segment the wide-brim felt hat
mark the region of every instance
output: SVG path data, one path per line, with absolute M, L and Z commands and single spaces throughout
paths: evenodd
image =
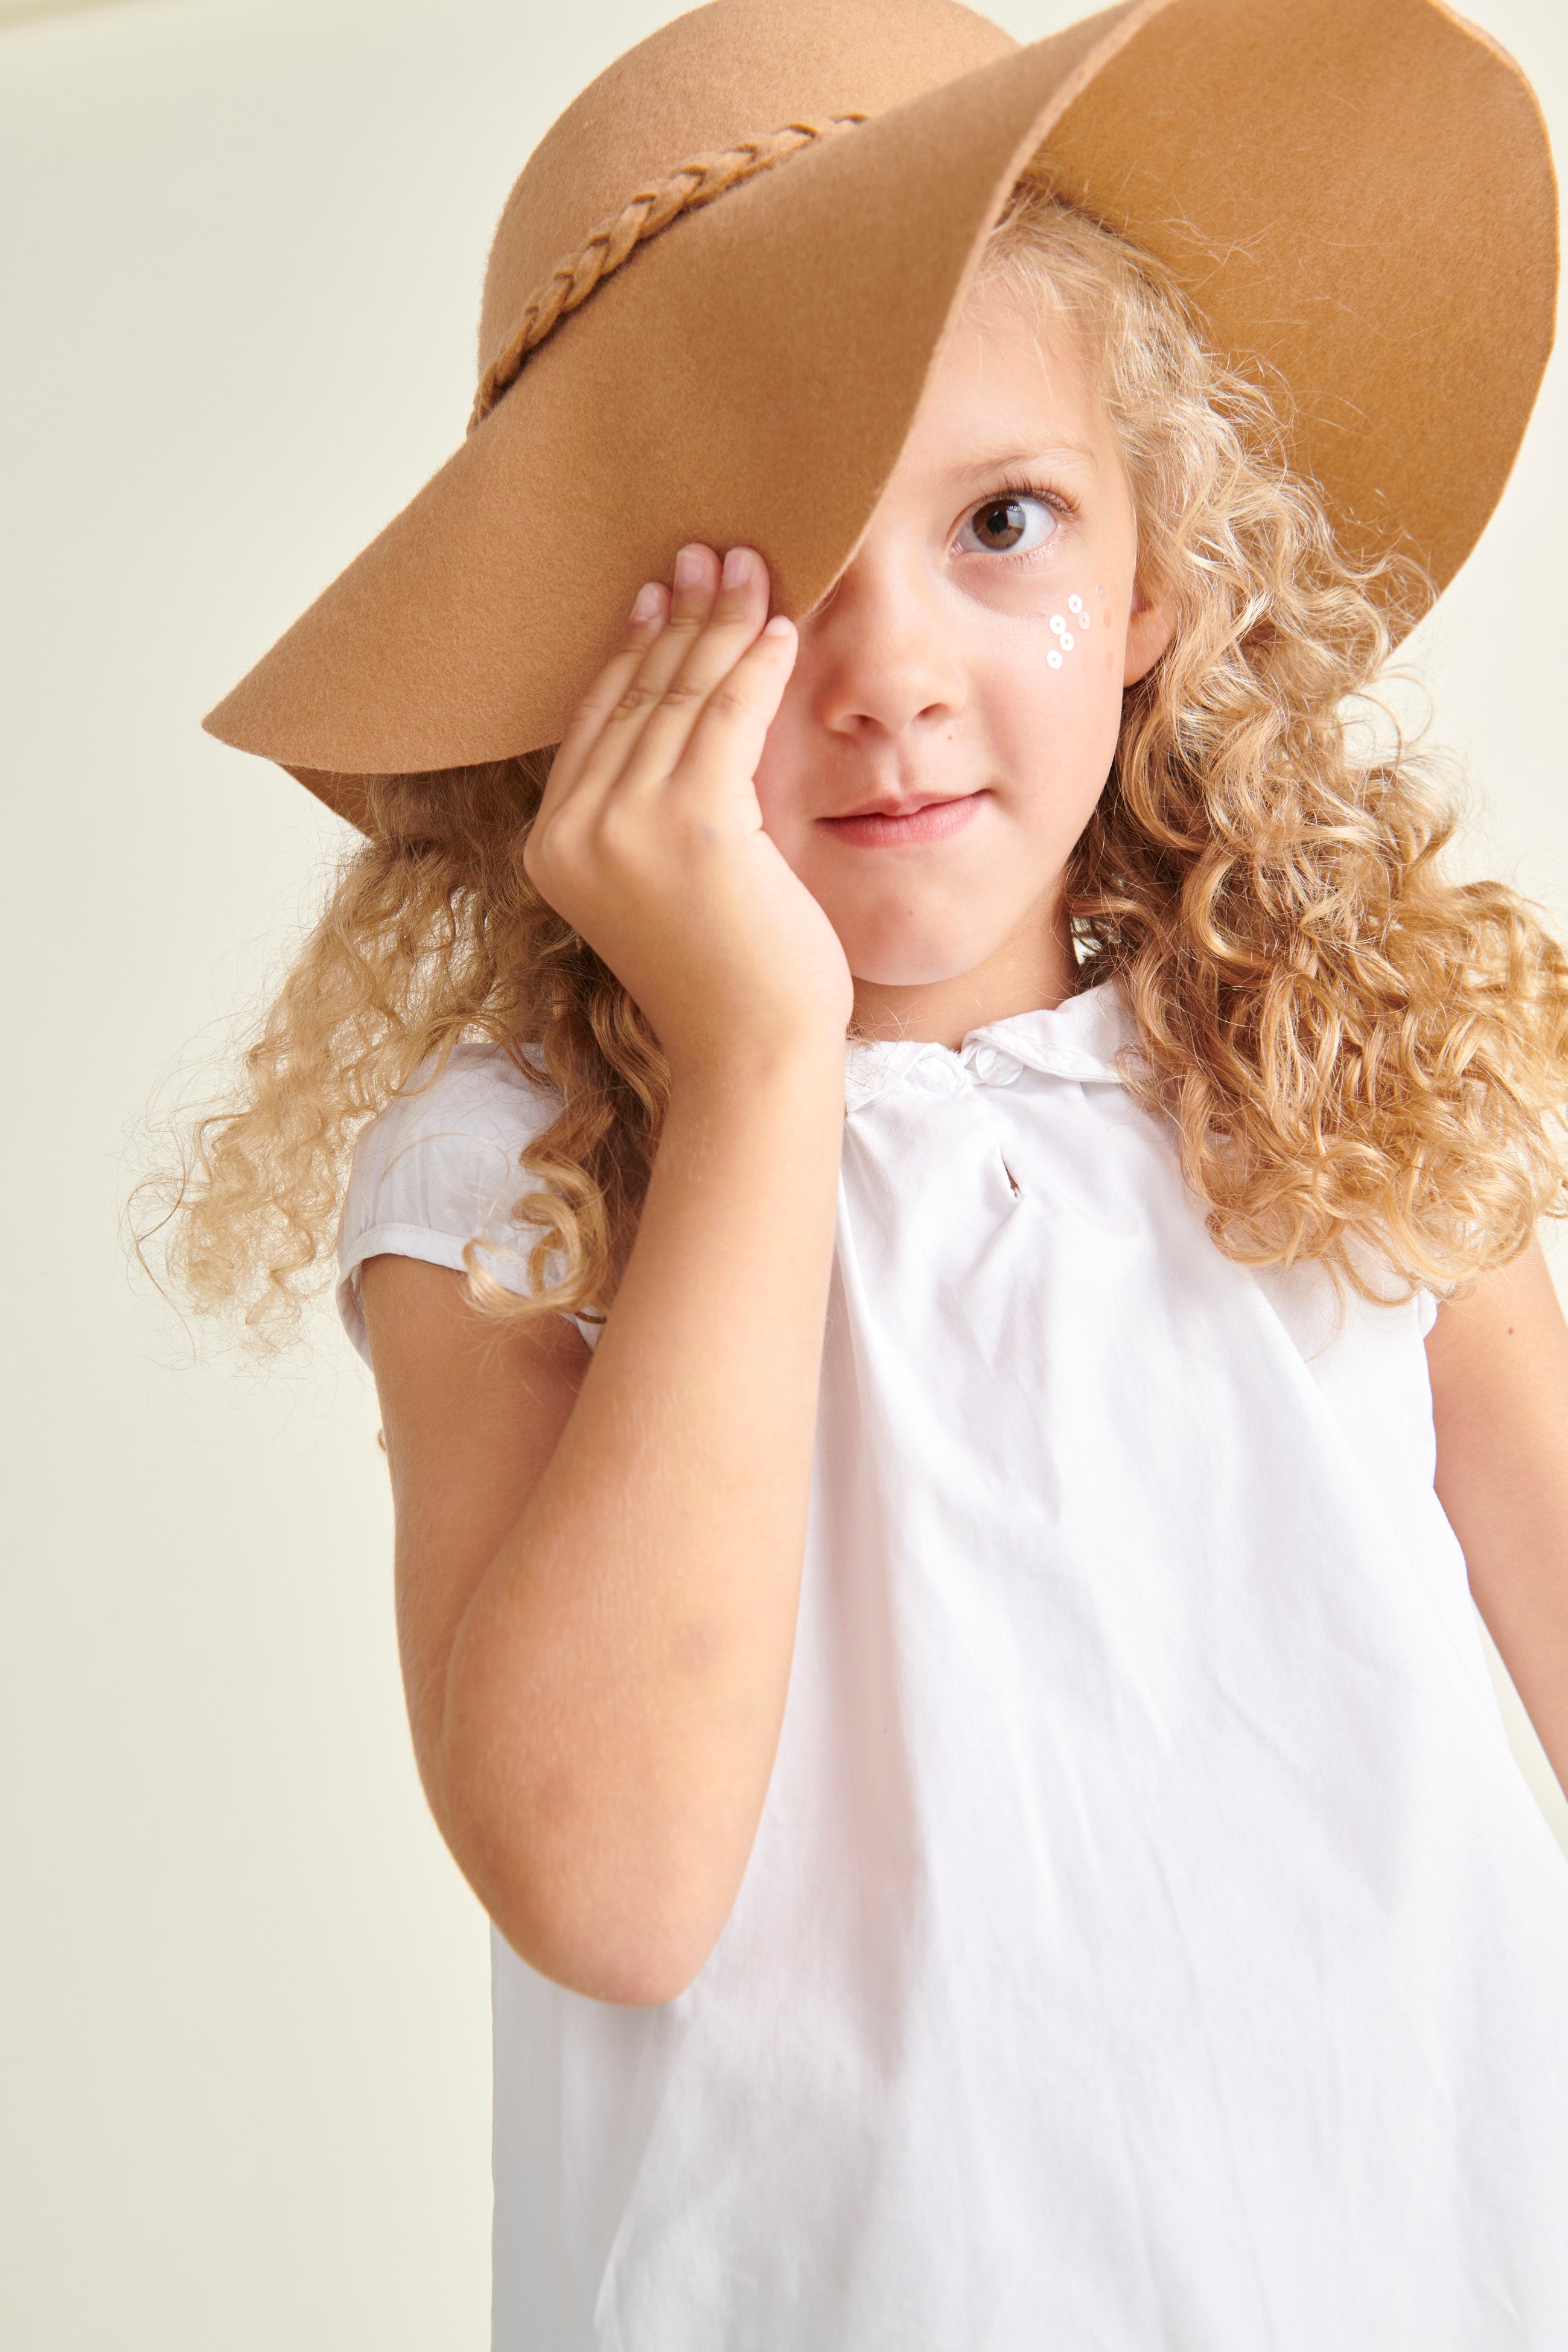
M 952 0 L 711 0 L 622 56 L 564 111 L 529 159 L 500 215 L 484 283 L 475 409 L 457 451 L 205 719 L 213 735 L 279 762 L 352 820 L 363 816 L 365 778 L 500 760 L 557 741 L 577 698 L 616 643 L 638 585 L 668 575 L 682 541 L 755 545 L 771 566 L 775 607 L 797 616 L 816 604 L 848 562 L 905 440 L 930 370 L 1013 185 L 1026 173 L 1170 268 L 1223 359 L 1276 389 L 1291 465 L 1318 486 L 1342 545 L 1355 559 L 1400 554 L 1441 590 L 1472 548 L 1505 486 L 1551 352 L 1557 275 L 1557 202 L 1547 132 L 1529 85 L 1503 49 L 1435 0 L 1129 0 L 1027 47 Z

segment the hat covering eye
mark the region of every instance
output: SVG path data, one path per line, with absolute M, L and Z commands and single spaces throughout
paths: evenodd
M 682 541 L 756 545 L 769 562 L 778 607 L 799 615 L 847 563 L 903 445 L 931 365 L 1011 188 L 1023 171 L 1162 260 L 1182 283 L 1222 358 L 1289 388 L 1291 462 L 1317 484 L 1347 552 L 1410 556 L 1442 587 L 1471 550 L 1508 479 L 1551 350 L 1557 268 L 1556 186 L 1540 109 L 1512 60 L 1436 0 L 1130 0 L 1026 47 L 953 0 L 711 0 L 621 57 L 566 109 L 529 159 L 501 213 L 485 276 L 474 413 L 453 456 L 203 722 L 216 736 L 279 761 L 352 817 L 368 775 L 464 766 L 552 743 L 616 641 L 638 585 L 668 573 Z

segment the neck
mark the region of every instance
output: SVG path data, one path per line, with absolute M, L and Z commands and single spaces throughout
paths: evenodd
M 970 1032 L 1018 1013 L 1058 1005 L 1074 993 L 1077 984 L 1076 964 L 1065 919 L 1059 908 L 1047 919 L 1037 911 L 987 959 L 963 973 L 901 986 L 856 977 L 852 1035 L 864 1039 L 935 1042 L 954 1049 Z

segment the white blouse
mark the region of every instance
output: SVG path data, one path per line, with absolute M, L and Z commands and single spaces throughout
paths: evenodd
M 837 1234 L 797 1643 L 777 1764 L 738 1904 L 700 1978 L 668 2006 L 621 2010 L 554 1987 L 493 1937 L 496 2352 L 1542 2352 L 1568 2344 L 1568 1868 L 1509 1751 L 1458 1548 L 1436 1498 L 1424 1301 L 1340 1304 L 1319 1269 L 1255 1276 L 1220 1255 L 1182 1181 L 1169 1132 L 1129 1099 L 1114 1065 L 1131 1026 L 1110 986 L 972 1033 L 958 1052 L 918 1042 L 850 1047 Z M 395 1102 L 361 1142 L 340 1234 L 342 1316 L 364 1353 L 356 1269 L 383 1250 L 455 1265 L 475 1234 L 503 1245 L 489 1269 L 520 1285 L 516 1154 L 552 1105 L 500 1055 L 465 1048 L 430 1092 Z

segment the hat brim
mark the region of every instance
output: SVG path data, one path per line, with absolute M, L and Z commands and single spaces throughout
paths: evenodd
M 220 740 L 274 759 L 352 820 L 361 814 L 364 777 L 470 765 L 551 744 L 616 641 L 640 583 L 668 574 L 684 540 L 757 545 L 770 563 L 777 607 L 798 615 L 817 602 L 849 561 L 904 443 L 931 364 L 1009 191 L 1025 170 L 1172 267 L 1226 359 L 1289 390 L 1287 439 L 1295 468 L 1318 484 L 1342 543 L 1357 557 L 1400 552 L 1442 588 L 1472 548 L 1505 486 L 1552 349 L 1557 265 L 1556 192 L 1546 131 L 1529 85 L 1503 52 L 1433 0 L 1136 0 L 921 95 L 744 184 L 650 242 L 556 329 L 481 425 L 202 723 Z

